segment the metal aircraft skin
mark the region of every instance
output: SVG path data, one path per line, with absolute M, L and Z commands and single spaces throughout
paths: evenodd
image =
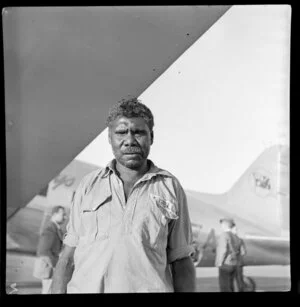
M 8 7 L 3 10 L 3 47 L 4 63 L 6 142 L 7 218 L 11 217 L 18 209 L 24 207 L 36 194 L 45 185 L 72 160 L 106 128 L 106 116 L 110 107 L 123 98 L 138 97 L 171 65 L 194 43 L 229 10 L 231 6 L 218 6 L 141 6 L 71 7 Z
M 286 186 L 288 186 L 287 169 L 278 171 L 278 156 L 285 167 L 288 163 L 289 149 L 281 146 L 273 146 L 265 151 L 246 171 L 229 192 L 221 195 L 213 195 L 186 190 L 196 252 L 193 256 L 195 266 L 202 267 L 214 267 L 216 241 L 220 230 L 219 219 L 225 216 L 235 218 L 239 233 L 246 243 L 247 253 L 245 260 L 245 265 L 286 265 L 290 263 L 288 214 L 289 212 L 288 195 L 287 191 L 283 191 L 283 183 L 280 188 L 274 186 L 280 175 L 285 181 Z M 41 227 L 48 215 L 49 209 L 54 205 L 63 205 L 68 209 L 76 188 L 83 176 L 100 167 L 77 160 L 73 160 L 61 173 L 52 180 L 44 191 L 33 199 L 26 207 L 19 210 L 7 223 L 7 279 L 11 282 L 13 278 L 18 278 L 16 272 L 12 273 L 16 268 L 28 280 L 22 282 L 38 282 L 31 275 L 33 268 L 33 261 L 26 265 L 22 265 L 22 257 L 34 257 Z M 278 215 L 269 214 L 269 218 L 265 218 L 264 224 L 259 222 L 250 215 L 258 212 L 263 216 L 270 211 L 270 204 Z M 234 202 L 235 198 L 239 193 L 243 193 L 244 201 L 236 205 L 234 210 L 227 204 Z M 255 179 L 262 170 L 265 177 L 260 173 L 262 180 L 258 183 Z M 251 199 L 257 201 L 250 206 L 247 203 L 247 199 Z M 267 191 L 255 191 L 260 188 L 267 189 Z M 244 204 L 248 205 L 247 209 Z

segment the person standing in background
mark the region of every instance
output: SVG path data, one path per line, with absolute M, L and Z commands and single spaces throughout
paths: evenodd
M 64 206 L 54 206 L 51 212 L 51 216 L 48 222 L 46 222 L 41 232 L 41 233 L 37 249 L 37 257 L 34 268 L 33 276 L 37 278 L 42 280 L 42 294 L 47 294 L 51 286 L 53 272 L 59 257 L 62 247 L 63 235 L 62 226 L 66 218 L 66 212 Z
M 243 248 L 242 245 L 242 241 L 234 232 L 235 223 L 233 219 L 229 218 L 224 218 L 220 220 L 221 226 L 223 231 L 219 237 L 217 244 L 215 266 L 219 268 L 219 286 L 221 292 L 234 292 L 234 280 L 237 280 L 238 292 L 243 291 L 243 283 L 240 275 L 242 264 L 243 264 L 241 252 Z
M 238 263 L 236 275 L 236 279 L 237 285 L 239 292 L 244 292 L 244 279 L 243 275 L 244 257 L 245 256 L 247 252 L 244 240 L 239 237 L 237 228 L 236 224 L 232 229 L 232 233 L 237 236 L 237 237 L 240 241 L 238 245 L 240 245 L 240 260 Z

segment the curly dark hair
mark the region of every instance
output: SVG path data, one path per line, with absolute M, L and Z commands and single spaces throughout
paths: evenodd
M 107 126 L 109 126 L 112 121 L 113 121 L 120 116 L 123 116 L 128 118 L 139 117 L 143 118 L 146 122 L 151 132 L 153 130 L 154 122 L 153 114 L 152 113 L 148 107 L 144 105 L 141 101 L 136 98 L 132 98 L 130 99 L 123 99 L 116 104 L 110 109 L 108 117 L 106 121 Z

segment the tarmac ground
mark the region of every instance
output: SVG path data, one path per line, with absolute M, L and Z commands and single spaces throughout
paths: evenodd
M 22 261 L 17 255 L 12 255 L 7 258 L 6 271 L 6 294 L 41 294 L 41 284 L 39 280 L 32 277 L 32 272 L 27 268 L 32 268 L 33 266 L 34 257 L 22 257 Z M 244 267 L 244 274 L 254 280 L 256 285 L 256 292 L 272 292 L 289 291 L 291 286 L 290 275 L 290 265 L 281 266 L 275 265 L 273 266 L 254 266 Z M 197 279 L 196 290 L 198 292 L 219 292 L 218 281 L 218 273 L 217 268 L 196 268 L 196 275 Z

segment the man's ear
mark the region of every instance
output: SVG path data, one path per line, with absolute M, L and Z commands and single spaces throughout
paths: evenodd
M 151 131 L 151 146 L 153 144 L 154 138 L 154 133 L 155 132 Z

